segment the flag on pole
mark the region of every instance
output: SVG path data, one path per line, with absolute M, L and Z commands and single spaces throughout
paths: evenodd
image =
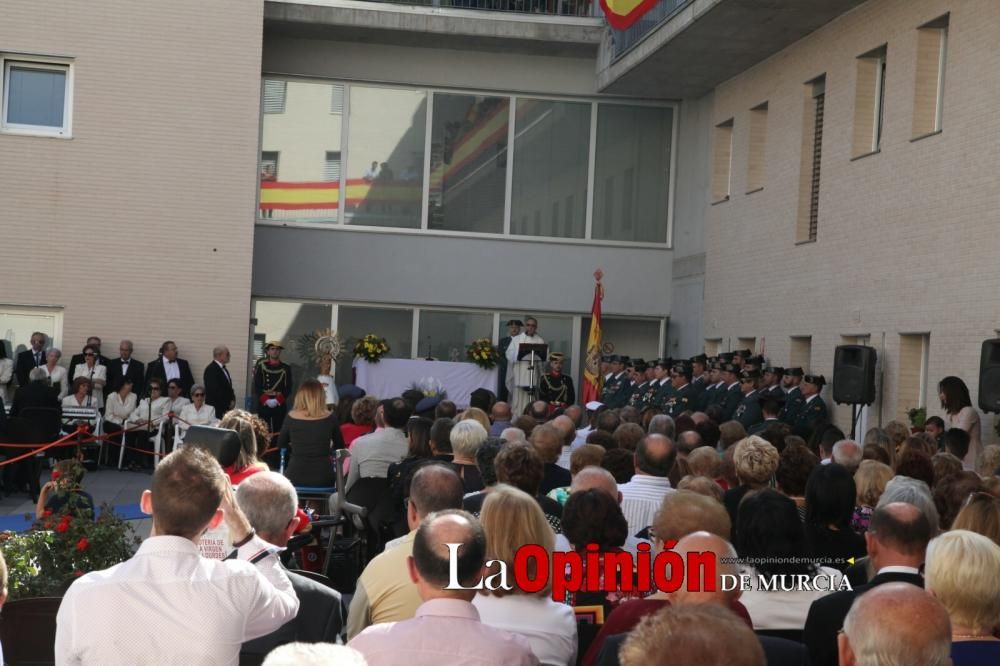
M 591 321 L 587 345 L 582 396 L 582 403 L 599 400 L 603 389 L 603 376 L 600 371 L 600 362 L 602 351 L 601 304 L 603 296 L 603 288 L 601 281 L 603 274 L 601 270 L 597 270 L 594 275 L 596 281 L 592 309 Z
M 600 0 L 600 4 L 608 22 L 612 27 L 618 30 L 624 30 L 628 28 L 656 5 L 659 0 Z

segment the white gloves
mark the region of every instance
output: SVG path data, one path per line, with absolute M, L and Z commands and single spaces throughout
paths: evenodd
M 271 408 L 276 408 L 279 404 L 277 400 L 273 398 L 266 400 L 265 405 Z

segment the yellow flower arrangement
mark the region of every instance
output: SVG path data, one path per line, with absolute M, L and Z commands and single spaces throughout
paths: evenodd
M 497 349 L 488 338 L 481 338 L 473 341 L 467 348 L 467 358 L 477 365 L 485 369 L 490 369 L 496 366 L 499 360 L 499 353 Z
M 354 353 L 355 357 L 363 358 L 371 363 L 376 363 L 384 356 L 389 353 L 390 348 L 385 338 L 372 334 L 367 334 L 357 342 L 354 348 Z

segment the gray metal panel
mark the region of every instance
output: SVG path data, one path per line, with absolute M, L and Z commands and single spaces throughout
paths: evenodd
M 590 312 L 593 294 L 593 271 L 600 266 L 605 272 L 606 297 L 603 306 L 605 314 L 666 316 L 670 314 L 672 252 L 665 249 L 589 245 L 357 231 L 299 228 L 258 225 L 255 232 L 253 294 L 258 297 L 427 305 L 542 312 Z

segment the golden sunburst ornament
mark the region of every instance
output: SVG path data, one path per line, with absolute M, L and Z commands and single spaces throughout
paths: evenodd
M 318 365 L 321 359 L 326 356 L 330 356 L 334 363 L 339 359 L 343 349 L 342 341 L 334 330 L 329 328 L 318 330 L 301 335 L 295 341 L 296 352 L 310 365 Z

